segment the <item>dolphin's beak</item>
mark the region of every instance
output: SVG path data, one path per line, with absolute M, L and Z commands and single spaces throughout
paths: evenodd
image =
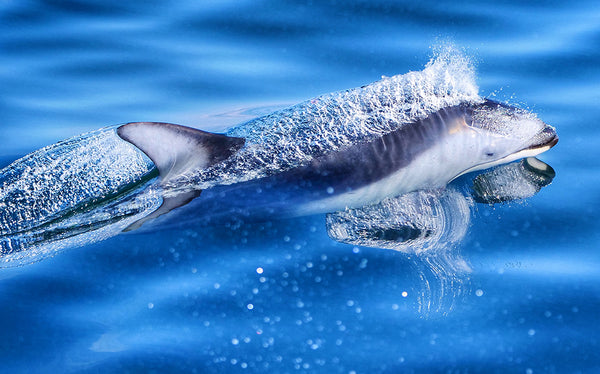
M 532 144 L 520 150 L 509 154 L 504 157 L 491 162 L 487 162 L 479 164 L 465 170 L 452 179 L 454 179 L 461 175 L 465 174 L 472 171 L 480 170 L 501 164 L 508 163 L 521 158 L 528 157 L 533 157 L 548 150 L 558 143 L 558 137 L 554 128 L 548 125 L 544 124 L 544 127 L 536 135 L 532 137 L 529 143 Z
M 555 130 L 552 126 L 545 125 L 543 129 L 537 134 L 533 137 L 532 141 L 532 145 L 531 145 L 525 149 L 531 150 L 538 149 L 546 148 L 544 150 L 550 149 L 557 144 L 559 138 L 558 137 Z

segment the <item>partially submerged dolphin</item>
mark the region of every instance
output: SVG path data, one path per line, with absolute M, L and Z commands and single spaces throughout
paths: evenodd
M 442 187 L 455 178 L 466 173 L 487 168 L 544 152 L 556 144 L 558 140 L 555 130 L 525 111 L 486 99 L 480 102 L 466 103 L 441 109 L 422 119 L 400 126 L 395 130 L 373 139 L 340 146 L 332 151 L 320 152 L 324 147 L 319 142 L 308 145 L 297 143 L 281 134 L 277 134 L 277 143 L 262 147 L 262 143 L 248 144 L 244 138 L 210 133 L 172 124 L 143 122 L 126 124 L 118 128 L 117 134 L 143 151 L 157 166 L 166 194 L 176 201 L 179 193 L 183 201 L 169 204 L 170 209 L 189 201 L 189 192 L 192 188 L 198 195 L 201 189 L 209 189 L 224 185 L 234 185 L 223 198 L 222 206 L 227 207 L 230 195 L 246 201 L 259 198 L 255 191 L 289 191 L 277 209 L 288 210 L 293 214 L 305 214 L 333 211 L 376 203 L 386 198 L 421 189 Z M 277 158 L 282 154 L 292 155 L 292 159 L 307 158 L 296 165 L 290 165 L 290 156 L 283 161 Z M 272 205 L 278 202 L 272 195 L 266 195 Z M 315 148 L 314 155 L 303 149 L 310 146 Z M 326 144 L 332 140 L 323 137 L 321 143 Z
M 471 68 L 459 59 L 438 58 L 427 65 L 425 70 L 387 78 L 363 87 L 322 96 L 247 122 L 233 128 L 225 134 L 216 134 L 174 124 L 147 122 L 136 122 L 92 132 L 39 150 L 16 161 L 0 172 L 0 249 L 3 254 L 25 250 L 35 245 L 80 236 L 69 245 L 86 242 L 81 235 L 95 232 L 99 240 L 128 228 L 132 229 L 175 208 L 188 204 L 188 217 L 252 213 L 254 208 L 261 214 L 275 213 L 297 215 L 356 208 L 416 190 L 442 187 L 462 174 L 541 153 L 555 145 L 558 139 L 555 130 L 528 111 L 478 97 Z

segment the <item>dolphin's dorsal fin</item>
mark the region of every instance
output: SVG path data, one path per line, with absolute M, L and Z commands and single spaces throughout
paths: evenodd
M 147 155 L 157 167 L 163 183 L 194 170 L 201 170 L 226 159 L 238 150 L 244 145 L 245 139 L 207 132 L 179 125 L 155 122 L 133 122 L 118 127 L 117 134 L 123 139 L 133 144 Z

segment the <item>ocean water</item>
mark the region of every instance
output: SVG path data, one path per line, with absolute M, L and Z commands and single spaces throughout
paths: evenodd
M 0 1 L 0 167 L 4 167 L 24 155 L 67 138 L 115 124 L 136 121 L 162 121 L 188 125 L 210 131 L 223 131 L 238 123 L 326 93 L 365 85 L 387 76 L 422 70 L 435 53 L 451 44 L 473 62 L 480 95 L 529 109 L 556 128 L 561 142 L 538 158 L 555 172 L 530 176 L 535 161 L 513 163 L 502 169 L 462 177 L 440 192 L 404 196 L 376 208 L 280 219 L 199 224 L 190 208 L 155 230 L 138 230 L 55 247 L 52 256 L 35 258 L 36 262 L 0 269 L 0 372 L 145 372 L 508 373 L 594 373 L 600 371 L 599 337 L 600 281 L 597 220 L 599 136 L 596 123 L 600 110 L 600 9 L 595 2 L 422 2 L 356 1 L 290 2 L 244 1 L 197 2 L 25 1 Z M 514 180 L 510 201 L 497 202 L 485 192 Z M 156 204 L 151 195 L 133 211 L 119 212 L 125 219 L 117 222 L 118 232 L 132 224 L 126 219 Z M 408 207 L 431 208 L 430 216 L 415 216 Z M 425 230 L 411 230 L 406 222 L 420 222 Z

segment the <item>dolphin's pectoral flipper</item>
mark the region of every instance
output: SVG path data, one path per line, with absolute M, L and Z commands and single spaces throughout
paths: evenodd
M 144 223 L 152 220 L 157 218 L 162 215 L 166 214 L 172 210 L 185 205 L 197 197 L 200 196 L 201 192 L 200 190 L 192 190 L 177 194 L 173 196 L 163 197 L 163 201 L 159 208 L 150 214 L 136 221 L 123 230 L 125 232 L 133 231 L 141 227 Z
M 203 169 L 226 159 L 239 150 L 245 144 L 245 139 L 207 132 L 179 125 L 155 122 L 135 122 L 120 126 L 117 130 L 117 134 L 124 140 L 133 144 L 147 155 L 157 167 L 163 183 L 189 172 Z

